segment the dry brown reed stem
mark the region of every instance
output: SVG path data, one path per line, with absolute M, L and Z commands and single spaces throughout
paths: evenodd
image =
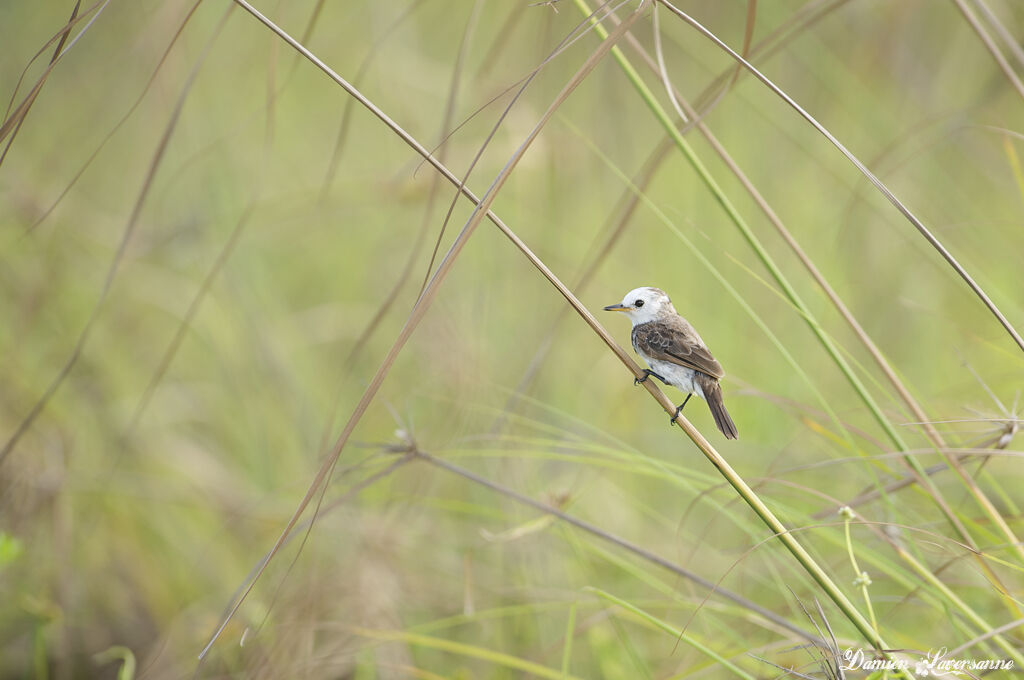
M 440 175 L 433 173 L 421 224 L 398 278 L 380 304 L 371 319 L 353 344 L 341 366 L 341 375 L 349 374 L 365 346 L 394 305 L 401 291 L 409 279 L 424 244 L 433 218 L 434 207 L 442 185 Z M 454 68 L 438 136 L 443 138 L 451 127 L 454 118 L 459 85 L 472 32 L 472 21 L 464 31 Z M 338 386 L 332 401 L 321 438 L 319 450 L 326 448 L 343 393 L 344 380 L 338 380 Z M 394 27 L 410 13 L 410 9 L 394 22 L 377 41 L 374 49 L 367 55 L 359 69 L 360 74 L 364 73 L 372 55 L 376 53 L 377 47 Z M 357 101 L 353 98 L 347 98 L 343 115 L 347 121 L 351 116 L 351 106 Z M 437 159 L 444 165 L 448 146 L 441 144 L 437 150 Z M 330 180 L 324 183 L 323 194 L 327 191 Z M 413 7 L 419 6 L 424 0 L 417 0 Z M 335 155 L 340 150 L 336 144 Z M 343 121 L 342 130 L 347 127 Z
M 176 127 L 188 95 L 210 50 L 221 32 L 234 6 L 230 4 L 208 40 L 188 77 L 176 102 L 175 107 L 160 139 L 144 178 L 143 183 L 107 272 L 99 295 L 83 328 L 80 332 L 70 355 L 55 378 L 22 421 L 0 451 L 0 464 L 2 464 L 14 449 L 19 441 L 42 412 L 72 370 L 81 354 L 108 296 L 140 217 L 142 209 L 173 133 Z
M 196 0 L 178 27 L 145 85 L 133 103 L 97 146 L 50 206 L 26 229 L 25 233 L 29 234 L 45 221 L 81 178 L 106 145 L 131 116 L 141 103 L 152 86 L 175 44 L 181 36 L 185 28 L 203 0 Z
M 52 64 L 57 60 L 69 36 L 72 24 L 78 15 L 81 5 L 81 0 L 76 0 L 76 2 L 69 19 L 66 28 L 61 34 L 61 36 L 49 63 Z
M 640 546 L 607 531 L 595 525 L 568 514 L 550 505 L 543 503 L 445 460 L 418 450 L 414 456 L 432 465 L 446 470 L 538 511 L 553 516 L 602 540 L 620 547 L 629 552 L 676 575 L 684 578 L 706 589 L 709 595 L 717 594 L 753 612 L 774 624 L 811 642 L 821 642 L 817 637 L 793 624 L 767 609 L 737 594 L 722 588 L 717 584 Z
M 442 242 L 445 230 L 459 197 L 459 192 L 455 192 L 440 230 L 429 259 L 420 288 L 420 295 L 428 282 L 431 270 L 435 261 Z M 467 38 L 478 18 L 481 6 L 481 0 L 475 0 L 461 43 L 455 69 L 456 73 L 460 73 L 464 60 L 469 42 Z M 443 140 L 434 151 L 440 151 L 446 148 L 449 137 L 444 133 L 451 128 L 450 121 L 453 114 L 452 107 L 454 99 L 449 99 L 446 115 L 447 119 L 442 132 Z M 491 139 L 490 135 L 484 144 L 478 149 L 477 154 L 462 180 L 464 182 L 468 181 L 470 173 Z M 492 128 L 492 135 L 496 132 L 504 118 L 504 113 Z M 522 85 L 521 93 L 541 67 L 536 70 Z M 433 177 L 433 186 L 438 187 L 440 178 L 436 173 Z M 439 160 L 444 163 L 444 154 L 438 154 Z M 510 110 L 515 101 L 515 97 L 506 110 Z M 431 200 L 431 209 L 433 201 L 433 194 Z M 453 81 L 453 94 L 455 85 Z
M 976 0 L 976 4 L 979 9 L 999 36 L 1001 37 L 1007 48 L 1014 56 L 1020 66 L 1024 67 L 1024 50 L 1013 35 L 1009 32 L 1005 26 L 986 3 L 985 0 Z
M 102 11 L 102 7 L 110 0 L 99 0 L 84 13 L 79 14 L 80 2 L 77 2 L 68 21 L 43 45 L 29 61 L 18 80 L 5 113 L 5 120 L 0 126 L 0 142 L 10 136 L 0 158 L 1 166 L 18 132 L 51 73 L 66 51 L 62 51 L 72 28 L 95 11 Z M 58 44 L 46 68 L 12 114 L 11 108 L 30 65 L 54 43 Z
M 351 125 L 352 115 L 356 100 L 347 97 L 343 106 L 341 120 L 320 193 L 320 201 L 326 200 L 338 169 Z M 364 56 L 352 81 L 357 87 L 363 80 L 379 50 L 391 34 L 396 31 L 426 0 L 417 0 L 410 5 L 384 29 Z M 310 23 L 301 42 L 305 44 L 312 31 L 315 20 L 322 6 L 318 4 Z M 459 72 L 461 65 L 457 62 L 455 72 Z M 460 49 L 460 60 L 464 51 L 464 45 Z M 442 130 L 443 134 L 449 126 L 445 126 Z
M 384 123 L 408 145 L 426 159 L 477 206 L 456 238 L 411 311 L 405 324 L 360 399 L 330 453 L 326 456 L 313 481 L 269 553 L 271 559 L 284 543 L 301 516 L 330 474 L 345 445 L 375 396 L 395 361 L 437 295 L 440 285 L 447 276 L 466 243 L 484 217 L 488 217 L 509 235 L 514 236 L 490 210 L 490 206 L 525 152 L 560 106 L 608 52 L 618 39 L 639 16 L 636 12 L 624 20 L 619 28 L 600 44 L 563 88 L 525 140 L 515 152 L 489 188 L 482 200 L 477 198 L 464 183 L 427 151 L 421 144 L 348 82 L 245 0 L 233 0 L 313 63 Z M 221 623 L 199 656 L 204 657 L 252 590 L 269 563 L 269 559 L 259 569 L 241 596 Z
M 308 532 L 316 519 L 342 506 L 364 489 L 387 477 L 406 464 L 414 460 L 416 455 L 414 451 L 407 451 L 387 466 L 371 474 L 349 487 L 340 495 L 318 509 L 318 514 L 296 525 L 281 547 L 288 545 L 302 532 Z M 250 581 L 269 561 L 273 556 L 273 552 L 267 552 L 253 568 L 231 596 L 228 607 L 224 613 L 226 617 L 231 607 Z M 358 467 L 363 463 L 357 463 L 352 467 Z
M 504 110 L 482 145 L 478 149 L 467 173 L 463 178 L 464 182 L 469 181 L 469 174 L 481 156 L 523 90 L 538 73 L 557 57 L 586 36 L 588 20 L 584 19 L 539 63 L 523 76 L 508 85 L 468 115 L 461 123 L 450 130 L 437 146 L 429 151 L 432 155 L 461 129 L 482 112 L 513 91 L 517 92 Z M 606 9 L 614 0 L 603 0 L 595 11 L 594 20 L 600 23 L 610 14 L 631 0 L 617 0 L 618 4 Z M 457 192 L 442 227 L 442 236 L 450 217 L 450 212 L 453 210 L 460 192 Z M 427 162 L 425 158 L 417 164 L 414 176 L 418 173 L 420 167 Z M 606 15 L 596 18 L 596 12 L 606 10 Z M 429 280 L 429 272 L 425 279 Z
M 1024 339 L 980 286 L 959 262 L 917 217 L 895 195 L 886 185 L 834 136 L 827 129 L 761 72 L 700 23 L 684 12 L 665 0 L 653 0 L 663 5 L 683 21 L 694 28 L 741 64 L 774 93 L 782 99 L 841 152 L 897 209 L 940 254 L 997 319 L 1021 350 L 1024 350 Z
M 587 288 L 601 266 L 624 234 L 640 202 L 641 194 L 653 178 L 662 163 L 674 147 L 671 138 L 666 136 L 655 148 L 632 181 L 632 186 L 624 191 L 619 201 L 620 207 L 611 213 L 616 216 L 614 226 L 595 256 L 585 267 L 573 289 L 578 294 Z M 556 317 L 548 327 L 547 333 L 538 344 L 538 347 L 512 394 L 508 398 L 501 413 L 490 428 L 492 433 L 498 430 L 505 421 L 508 413 L 513 412 L 522 395 L 527 391 L 542 367 L 552 347 L 559 327 L 572 311 L 571 307 L 560 307 Z
M 984 27 L 964 0 L 952 0 L 958 9 L 975 32 L 1011 84 L 1020 96 L 1024 99 L 1024 85 Z
M 757 15 L 757 0 L 748 0 L 743 45 L 740 53 L 745 58 L 749 59 Z M 741 66 L 737 63 L 733 76 L 730 81 L 730 87 L 736 83 L 743 70 Z
M 743 54 L 749 61 L 764 61 L 778 53 L 795 37 L 850 0 L 812 0 L 799 9 L 750 49 L 749 55 Z M 689 131 L 696 120 L 701 120 L 709 114 L 746 72 L 738 63 L 737 66 L 725 69 L 702 90 L 694 99 L 694 108 L 700 115 L 680 129 L 683 134 Z
M 508 88 L 506 92 L 518 87 L 516 92 L 478 148 L 463 175 L 450 203 L 441 227 L 420 288 L 420 295 L 430 279 L 430 273 L 434 265 L 439 248 L 463 189 L 493 138 L 519 98 L 528 86 L 544 67 L 588 32 L 588 22 L 595 21 L 599 23 L 629 0 L 618 0 L 619 4 L 608 9 L 609 4 L 617 0 L 603 0 L 595 11 L 578 23 L 574 29 L 535 67 L 525 76 Z M 605 17 L 598 18 L 597 14 L 603 10 L 607 11 Z M 486 104 L 485 107 L 498 98 L 496 97 Z M 466 122 L 455 128 L 456 131 Z

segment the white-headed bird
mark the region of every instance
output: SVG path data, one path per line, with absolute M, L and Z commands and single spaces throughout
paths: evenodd
M 738 435 L 736 427 L 724 405 L 719 379 L 724 378 L 724 372 L 692 325 L 678 314 L 666 293 L 658 288 L 642 287 L 628 292 L 622 302 L 604 307 L 605 311 L 620 311 L 626 313 L 633 325 L 631 337 L 634 350 L 650 367 L 642 379 L 635 379 L 637 383 L 645 381 L 652 375 L 668 385 L 672 385 L 688 395 L 670 420 L 673 425 L 690 397 L 695 393 L 707 402 L 718 429 L 729 439 L 736 439 Z

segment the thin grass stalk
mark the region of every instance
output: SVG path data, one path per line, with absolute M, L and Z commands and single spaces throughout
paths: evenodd
M 877 568 L 909 591 L 914 590 L 918 585 L 898 571 L 894 566 L 884 561 L 873 553 L 869 552 L 863 555 Z M 898 548 L 898 557 L 906 554 L 890 537 L 881 530 L 880 523 L 870 522 L 861 517 L 858 521 L 872 531 L 879 540 Z M 944 609 L 946 605 L 938 598 L 925 591 L 922 595 L 934 606 L 940 609 Z M 823 538 L 841 548 L 846 547 L 842 540 L 830 533 L 823 533 Z M 1012 568 L 1018 568 L 988 554 L 989 559 Z M 931 454 L 936 453 L 931 449 L 922 449 L 911 453 L 920 454 Z M 841 504 L 838 499 L 828 498 L 830 504 L 834 507 Z M 911 566 L 914 572 L 919 571 L 922 567 L 918 561 Z M 980 621 L 985 627 L 981 630 L 990 630 L 994 627 L 984 621 Z M 893 457 L 901 454 L 885 454 L 881 457 Z M 961 601 L 952 603 L 956 607 L 964 604 Z M 970 612 L 970 617 L 977 617 L 976 612 Z M 822 494 L 806 488 L 806 492 Z M 796 469 L 806 469 L 813 466 L 802 466 Z M 843 461 L 827 461 L 827 464 L 837 463 Z M 821 519 L 820 513 L 812 519 Z M 786 508 L 787 512 L 797 512 Z M 828 515 L 835 514 L 833 509 Z M 988 453 L 987 449 L 980 452 Z M 859 460 L 853 457 L 849 460 Z M 667 470 L 662 474 L 668 474 Z
M 1024 339 L 980 286 L 959 262 L 917 217 L 896 197 L 894 193 L 830 132 L 787 94 L 751 64 L 700 23 L 665 0 L 653 0 L 662 4 L 682 20 L 693 27 L 741 64 L 806 120 L 841 152 L 895 207 L 942 256 L 997 319 L 1021 350 L 1024 351 Z
M 460 72 L 469 46 L 469 36 L 478 19 L 482 4 L 482 0 L 475 0 L 466 28 L 463 33 L 455 68 L 456 75 Z M 445 229 L 459 198 L 459 193 L 455 192 L 430 256 L 420 287 L 421 294 L 429 279 L 431 270 L 435 261 L 442 242 Z M 463 177 L 463 181 L 468 181 L 470 173 L 478 160 L 482 157 L 484 150 L 489 143 L 492 137 L 490 136 L 477 152 L 472 164 Z M 444 164 L 444 156 L 441 152 L 445 149 L 448 139 L 445 133 L 451 126 L 446 120 L 445 128 L 442 132 L 443 140 L 436 149 L 440 160 Z M 493 126 L 491 135 L 495 134 L 504 120 L 504 113 Z M 445 114 L 447 118 L 453 115 L 452 107 L 454 100 L 450 98 Z M 533 76 L 537 74 L 542 67 L 538 68 L 525 82 L 519 92 L 523 92 Z M 516 97 L 508 106 L 506 113 L 515 105 Z M 440 178 L 435 174 L 432 181 L 439 184 Z M 455 92 L 456 83 L 453 78 L 452 92 Z
M 998 628 L 991 630 L 982 635 L 972 639 L 951 650 L 947 654 L 947 658 L 957 658 L 961 652 L 972 647 L 982 643 L 990 638 L 1002 633 L 1024 625 L 1024 618 L 1022 618 L 1003 625 Z
M 57 60 L 70 33 L 72 23 L 78 15 L 81 5 L 81 0 L 77 0 L 72 11 L 71 16 L 68 21 L 67 28 L 63 31 L 56 47 L 50 61 L 51 65 Z
M 953 0 L 954 3 L 983 44 L 1007 79 L 1020 96 L 1024 99 L 1024 85 L 1013 69 L 992 38 L 964 0 Z
M 561 670 L 551 669 L 531 661 L 482 647 L 446 639 L 398 630 L 378 630 L 354 627 L 353 632 L 368 639 L 384 642 L 403 642 L 411 646 L 437 650 L 471 659 L 480 659 L 492 665 L 504 667 L 549 680 L 583 680 L 577 676 L 564 674 Z
M 890 541 L 900 556 L 919 576 L 951 602 L 963 613 L 968 620 L 982 631 L 994 633 L 990 639 L 1012 658 L 1019 668 L 1024 668 L 1024 656 L 1019 648 L 1013 646 L 1002 634 L 996 634 L 997 629 L 986 622 L 979 614 L 957 595 L 953 590 L 895 541 Z
M 575 634 L 577 607 L 577 603 L 573 602 L 570 606 L 568 621 L 566 627 L 565 642 L 563 648 L 562 662 L 561 669 L 563 679 L 568 678 L 571 659 L 573 642 Z
M 856 580 L 859 584 L 864 601 L 872 624 L 877 631 L 878 628 L 877 620 L 868 590 L 870 583 L 867 577 L 867 572 L 861 570 L 857 560 L 851 536 L 850 525 L 854 515 L 851 509 L 847 508 L 843 508 L 840 513 L 844 520 L 844 534 L 848 553 L 853 571 L 857 576 Z
M 208 55 L 231 13 L 233 6 L 228 6 L 189 74 L 151 160 L 138 195 L 124 228 L 116 250 L 107 271 L 98 297 L 75 343 L 70 355 L 56 376 L 0 450 L 0 466 L 14 450 L 20 440 L 45 409 L 76 364 L 104 307 L 127 250 L 128 245 L 136 229 L 145 203 L 172 136 L 176 128 L 188 96 Z M 68 51 L 70 44 L 62 54 Z
M 909 593 L 922 587 L 916 576 L 923 567 L 920 562 L 908 563 L 911 571 L 901 570 L 897 563 L 892 562 L 871 551 L 862 552 L 862 559 Z M 995 628 L 967 606 L 962 600 L 948 602 L 941 599 L 942 592 L 935 594 L 929 588 L 920 589 L 920 597 L 931 606 L 941 611 L 946 611 L 951 607 L 956 608 L 967 607 L 962 612 L 971 623 L 971 629 L 965 629 L 965 634 L 973 636 L 979 633 L 978 626 L 981 632 L 992 630 Z M 892 537 L 885 533 L 884 528 L 891 525 L 885 523 L 870 521 L 860 516 L 854 515 L 858 524 L 869 531 L 882 543 L 893 546 L 899 558 L 905 556 L 906 552 Z M 700 479 L 702 476 L 678 466 L 654 461 L 645 458 L 652 466 L 651 475 L 659 474 L 662 479 L 670 482 L 687 473 Z M 548 507 L 536 501 L 523 497 L 515 492 L 484 479 L 481 484 L 530 506 L 548 512 Z M 837 535 L 832 532 L 823 532 L 822 538 L 842 550 L 848 549 L 843 537 Z M 441 462 L 443 466 L 474 481 L 481 480 L 477 476 L 460 468 L 446 459 Z M 602 458 L 583 461 L 593 465 L 600 465 L 610 470 L 624 470 L 633 469 L 610 464 Z M 831 525 L 804 526 L 797 531 L 807 531 Z M 801 513 L 788 507 L 783 507 L 784 512 L 796 515 Z M 619 538 L 615 537 L 609 540 L 628 549 Z M 576 526 L 576 521 L 570 516 L 565 516 L 565 521 Z M 834 506 L 840 503 L 839 499 L 829 498 L 830 503 Z M 918 453 L 935 453 L 930 449 L 922 449 Z M 771 537 L 760 541 L 758 545 L 767 544 Z M 669 563 L 660 565 L 671 570 L 673 566 Z M 496 455 L 508 455 L 508 451 L 501 451 Z M 637 553 L 641 558 L 648 559 L 644 553 Z M 556 509 L 550 513 L 562 517 Z M 946 538 L 935 534 L 934 539 Z M 951 539 L 946 539 L 964 547 L 962 543 L 957 543 Z M 516 454 L 521 457 L 525 454 L 521 451 Z M 703 484 L 710 484 L 710 480 L 704 480 Z M 892 457 L 898 454 L 884 454 Z M 814 492 L 820 495 L 825 495 L 820 492 Z M 545 445 L 541 441 L 538 446 Z M 577 456 L 572 460 L 580 460 Z M 682 489 L 690 487 L 678 486 Z M 718 582 L 724 580 L 724 575 Z
M 601 266 L 617 244 L 629 225 L 640 203 L 640 194 L 649 184 L 672 148 L 671 139 L 666 136 L 655 148 L 625 191 L 619 201 L 621 208 L 612 212 L 616 217 L 613 228 L 594 258 L 584 268 L 573 289 L 578 294 L 587 288 Z M 504 408 L 490 428 L 491 433 L 498 431 L 507 418 L 507 414 L 514 411 L 522 397 L 528 390 L 543 366 L 554 344 L 555 337 L 561 324 L 573 311 L 568 307 L 561 307 L 557 315 L 549 325 L 546 336 L 538 343 L 538 347 L 513 392 L 508 398 Z
M 1017 61 L 1020 66 L 1024 68 L 1024 50 L 1013 35 L 1007 30 L 1006 26 L 1002 23 L 998 17 L 988 6 L 984 0 L 976 0 L 977 7 L 985 17 L 993 28 L 1003 41 L 1007 48 Z
M 835 344 L 819 323 L 747 224 L 679 131 L 668 114 L 621 50 L 617 47 L 612 49 L 613 56 L 649 108 L 668 133 L 733 223 L 740 231 L 757 256 L 781 288 L 790 302 L 798 311 L 897 449 L 906 450 L 907 446 L 883 413 L 880 407 L 845 359 Z M 976 542 L 917 460 L 910 456 L 903 458 L 915 475 L 919 484 L 925 489 L 957 532 L 972 549 L 983 569 L 1005 591 L 998 576 L 982 557 Z M 585 0 L 575 0 L 576 7 L 587 16 L 591 13 Z M 1021 612 L 1011 599 L 1003 598 L 1004 602 L 1015 615 L 1020 616 Z M 983 507 L 988 507 L 1001 519 L 998 512 L 978 490 L 984 500 Z M 606 29 L 598 24 L 594 30 L 599 37 Z M 1008 526 L 1002 519 L 1002 527 L 1013 536 Z M 968 484 L 968 488 L 976 488 L 976 484 Z
M 805 267 L 868 351 L 879 368 L 911 411 L 926 435 L 940 453 L 947 449 L 947 444 L 932 424 L 920 405 L 903 384 L 880 350 L 804 251 L 774 210 L 706 125 L 698 119 L 695 125 L 715 151 L 748 192 L 779 234 Z M 1024 545 L 1012 530 L 1004 518 L 971 475 L 966 472 L 957 457 L 943 454 L 943 461 L 955 471 L 967 489 L 985 513 L 1013 546 L 1024 565 Z M 661 66 L 650 57 L 633 35 L 629 34 L 627 38 L 652 70 L 659 73 Z M 696 118 L 696 113 L 682 96 L 676 93 L 676 100 L 691 118 Z M 927 475 L 927 471 L 915 470 L 916 475 Z
M 878 540 L 891 546 L 899 558 L 903 560 L 913 573 L 924 580 L 925 584 L 934 587 L 936 583 L 941 583 L 934 573 L 907 551 L 901 542 L 885 531 L 888 528 L 913 529 L 908 527 L 869 520 L 855 513 L 851 510 L 848 514 L 861 526 L 870 531 Z M 921 590 L 921 596 L 933 606 L 945 610 L 949 605 L 958 610 L 975 629 L 983 632 L 998 631 L 989 637 L 994 637 L 1001 631 L 986 620 L 963 600 L 953 594 L 952 590 L 944 585 L 935 588 L 939 595 L 946 598 L 945 602 L 925 588 Z M 866 551 L 861 554 L 862 560 L 870 563 L 910 592 L 922 586 L 896 569 L 895 564 L 891 563 L 872 551 Z M 844 540 L 830 532 L 822 534 L 823 538 L 840 548 L 846 547 Z M 1004 638 L 995 641 L 1003 650 L 1014 650 L 1014 646 Z M 1010 654 L 1019 665 L 1024 661 L 1019 650 Z M 847 513 L 840 513 L 845 521 Z M 999 563 L 1007 563 L 989 556 Z M 801 530 L 806 530 L 814 527 L 805 527 Z M 958 543 L 959 547 L 967 547 Z
M 580 21 L 543 61 L 525 76 L 507 89 L 508 92 L 519 85 L 519 88 L 480 145 L 465 172 L 460 179 L 462 184 L 468 182 L 475 168 L 503 122 L 525 89 L 540 72 L 546 66 L 567 49 L 585 36 L 587 32 L 586 27 L 591 20 L 600 22 L 619 8 L 626 4 L 630 0 L 618 0 L 618 4 L 608 8 L 614 0 L 604 0 L 599 8 L 606 11 L 605 15 L 598 20 L 596 12 Z M 459 199 L 463 187 L 459 186 L 453 196 L 437 237 L 436 244 L 427 268 L 420 290 L 421 295 L 429 279 L 440 245 Z M 454 134 L 469 119 L 449 133 Z M 442 143 L 446 143 L 447 137 Z
M 742 610 L 736 611 L 727 603 L 711 601 L 712 592 L 705 593 L 703 599 L 693 594 L 688 597 L 680 589 L 678 585 L 656 577 L 623 555 L 617 554 L 592 541 L 585 541 L 568 527 L 562 527 L 562 535 L 579 559 L 591 564 L 595 557 L 620 571 L 627 576 L 648 587 L 657 593 L 650 598 L 634 599 L 633 602 L 678 609 L 681 614 L 693 608 L 687 623 L 692 622 L 698 612 L 705 609 L 746 621 L 759 626 L 772 633 L 781 632 L 755 614 Z M 717 640 L 749 647 L 749 633 L 730 622 L 725 621 L 718 617 L 711 617 L 703 621 L 706 636 L 715 635 Z M 821 638 L 808 631 L 807 640 L 812 644 L 821 643 Z M 591 580 L 598 580 L 600 576 L 596 564 L 591 570 Z M 776 580 L 776 584 L 782 588 L 780 594 L 791 594 L 782 581 Z M 774 640 L 774 644 L 783 645 L 793 641 L 783 638 Z
M 422 220 L 413 245 L 408 254 L 400 274 L 368 323 L 354 342 L 342 364 L 342 376 L 349 375 L 364 347 L 373 336 L 380 324 L 390 311 L 410 277 L 425 242 L 433 216 L 435 204 L 442 186 L 440 175 L 434 174 L 431 178 L 427 201 Z M 469 23 L 464 31 L 454 68 L 439 132 L 442 139 L 451 126 L 454 117 L 459 85 L 474 22 Z M 324 450 L 328 443 L 342 396 L 345 380 L 339 379 L 322 435 L 319 450 Z M 360 67 L 356 80 L 358 81 L 372 62 L 371 57 L 388 33 L 412 12 L 410 8 L 394 23 L 377 42 Z M 357 101 L 353 98 L 347 98 L 343 116 L 345 122 L 352 118 L 351 107 Z M 443 145 L 437 151 L 437 158 L 444 164 L 448 148 Z M 326 179 L 321 194 L 326 194 L 330 181 Z M 335 156 L 340 152 L 341 144 L 335 144 Z M 418 0 L 412 7 L 417 7 L 426 0 Z M 346 131 L 348 123 L 342 122 L 341 129 Z M 339 142 L 341 142 L 343 133 L 339 131 Z M 332 166 L 336 159 L 332 156 Z
M 855 515 L 859 523 L 869 529 L 880 539 L 891 545 L 903 561 L 922 579 L 936 590 L 978 630 L 988 632 L 997 630 L 943 582 L 929 569 L 906 550 L 900 542 L 886 533 L 883 527 L 894 526 L 905 529 L 914 528 L 870 521 L 860 516 Z M 1019 665 L 1024 668 L 1024 652 L 1016 647 L 1001 635 L 993 634 L 991 639 Z M 861 555 L 863 559 L 877 561 L 878 557 L 869 551 Z M 841 547 L 845 544 L 842 540 L 826 534 L 830 541 Z M 818 527 L 802 527 L 793 532 L 810 530 Z M 766 543 L 770 539 L 765 539 L 762 544 Z M 758 547 L 754 546 L 748 553 Z M 960 547 L 967 547 L 960 543 Z
M 391 464 L 355 483 L 338 496 L 332 499 L 320 509 L 319 515 L 323 516 L 344 505 L 366 488 L 387 477 L 403 466 L 415 460 L 415 452 L 408 452 L 394 460 Z M 267 552 L 251 569 L 243 581 L 236 589 L 229 600 L 232 604 L 240 596 L 250 581 L 273 556 L 271 552 Z M 315 518 L 311 517 L 297 525 L 287 539 L 283 545 L 287 545 L 300 535 L 306 536 L 312 527 Z M 346 472 L 362 465 L 367 461 L 362 461 L 351 466 Z
M 196 0 L 178 26 L 174 35 L 163 52 L 157 64 L 142 90 L 133 103 L 97 146 L 57 197 L 50 205 L 25 231 L 26 235 L 31 233 L 43 222 L 47 219 L 81 178 L 106 145 L 131 116 L 141 103 L 151 88 L 157 76 L 184 30 L 203 0 Z
M 165 375 L 185 338 L 186 334 L 212 285 L 234 251 L 256 207 L 255 195 L 241 215 L 191 300 L 157 366 L 138 400 L 125 429 L 124 436 L 129 437 L 134 433 L 159 385 Z
M 320 192 L 320 201 L 325 200 L 333 183 L 347 141 L 353 115 L 352 110 L 357 100 L 348 97 L 344 103 L 338 131 Z M 425 0 L 416 0 L 396 18 L 384 29 L 364 56 L 352 80 L 354 85 L 359 86 L 372 65 L 380 49 L 391 35 L 423 4 Z M 311 34 L 322 5 L 322 0 L 317 6 L 301 41 L 304 45 Z M 457 75 L 461 69 L 461 62 L 466 40 L 464 36 L 455 70 Z M 442 134 L 450 126 L 444 124 Z M 446 111 L 445 120 L 451 114 Z M 301 62 L 295 61 L 296 66 Z
M 286 541 L 303 513 L 330 475 L 345 445 L 382 385 L 393 364 L 437 295 L 440 285 L 444 281 L 469 238 L 485 216 L 498 223 L 490 207 L 520 159 L 558 108 L 593 69 L 640 14 L 636 11 L 599 45 L 555 98 L 553 102 L 492 183 L 482 200 L 473 195 L 461 180 L 436 159 L 414 138 L 371 101 L 302 45 L 245 0 L 233 1 L 307 58 L 384 123 L 415 151 L 425 158 L 456 186 L 459 193 L 468 196 L 476 206 L 416 302 L 404 325 L 353 411 L 347 423 L 307 489 L 306 493 L 271 549 L 269 555 L 245 590 L 224 618 L 198 657 L 204 658 L 253 589 L 272 558 Z
M 722 597 L 809 641 L 818 641 L 813 635 L 754 602 L 718 585 L 683 567 L 603 529 L 549 505 L 542 503 L 509 488 L 480 476 L 447 460 L 436 457 L 426 452 L 418 451 L 417 456 L 427 463 L 455 474 L 517 502 L 554 517 L 602 540 L 617 546 L 652 564 L 659 566 L 675 575 L 686 579 L 696 584 L 710 593 L 716 593 Z
M 792 39 L 850 0 L 812 0 L 794 13 L 749 50 L 749 55 L 745 50 L 743 56 L 749 60 L 763 61 L 776 54 Z M 746 72 L 740 64 L 720 72 L 694 99 L 694 109 L 700 114 L 680 129 L 684 134 L 701 120 L 711 113 Z M 744 38 L 744 51 L 747 46 L 746 32 Z M 748 27 L 752 28 L 749 23 L 749 3 L 748 6 Z
M 69 20 L 37 51 L 23 71 L 13 92 L 5 114 L 5 118 L 0 127 L 0 142 L 9 137 L 0 158 L 1 166 L 18 132 L 51 73 L 63 56 L 88 29 L 103 10 L 110 0 L 99 0 L 83 13 L 79 14 L 79 3 L 77 3 Z M 59 44 L 44 71 L 16 109 L 11 113 L 11 107 L 29 66 L 54 43 Z M 90 14 L 94 15 L 65 50 L 64 45 L 71 30 L 78 23 L 85 20 Z
M 735 675 L 746 680 L 756 680 L 753 676 L 716 652 L 685 631 L 677 628 L 626 601 L 598 588 L 589 587 L 584 589 L 593 593 L 600 598 L 617 606 L 633 614 L 646 622 L 692 647 L 702 654 L 713 660 L 723 668 Z

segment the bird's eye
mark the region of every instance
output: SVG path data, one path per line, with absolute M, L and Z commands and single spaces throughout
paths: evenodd
M 645 302 L 641 299 L 639 299 L 635 301 L 635 307 L 639 308 L 643 306 Z

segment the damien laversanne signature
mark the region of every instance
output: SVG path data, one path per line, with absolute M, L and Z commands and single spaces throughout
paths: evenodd
M 873 652 L 860 649 L 848 648 L 841 653 L 844 663 L 841 670 L 865 670 L 869 671 L 884 670 L 898 671 L 909 670 L 917 674 L 927 674 L 936 676 L 949 675 L 960 675 L 966 672 L 994 670 L 1014 670 L 1014 663 L 1012 659 L 969 659 L 947 658 L 948 650 L 943 647 L 937 650 L 931 650 L 921 659 L 915 660 L 894 657 L 882 658 L 875 656 Z

